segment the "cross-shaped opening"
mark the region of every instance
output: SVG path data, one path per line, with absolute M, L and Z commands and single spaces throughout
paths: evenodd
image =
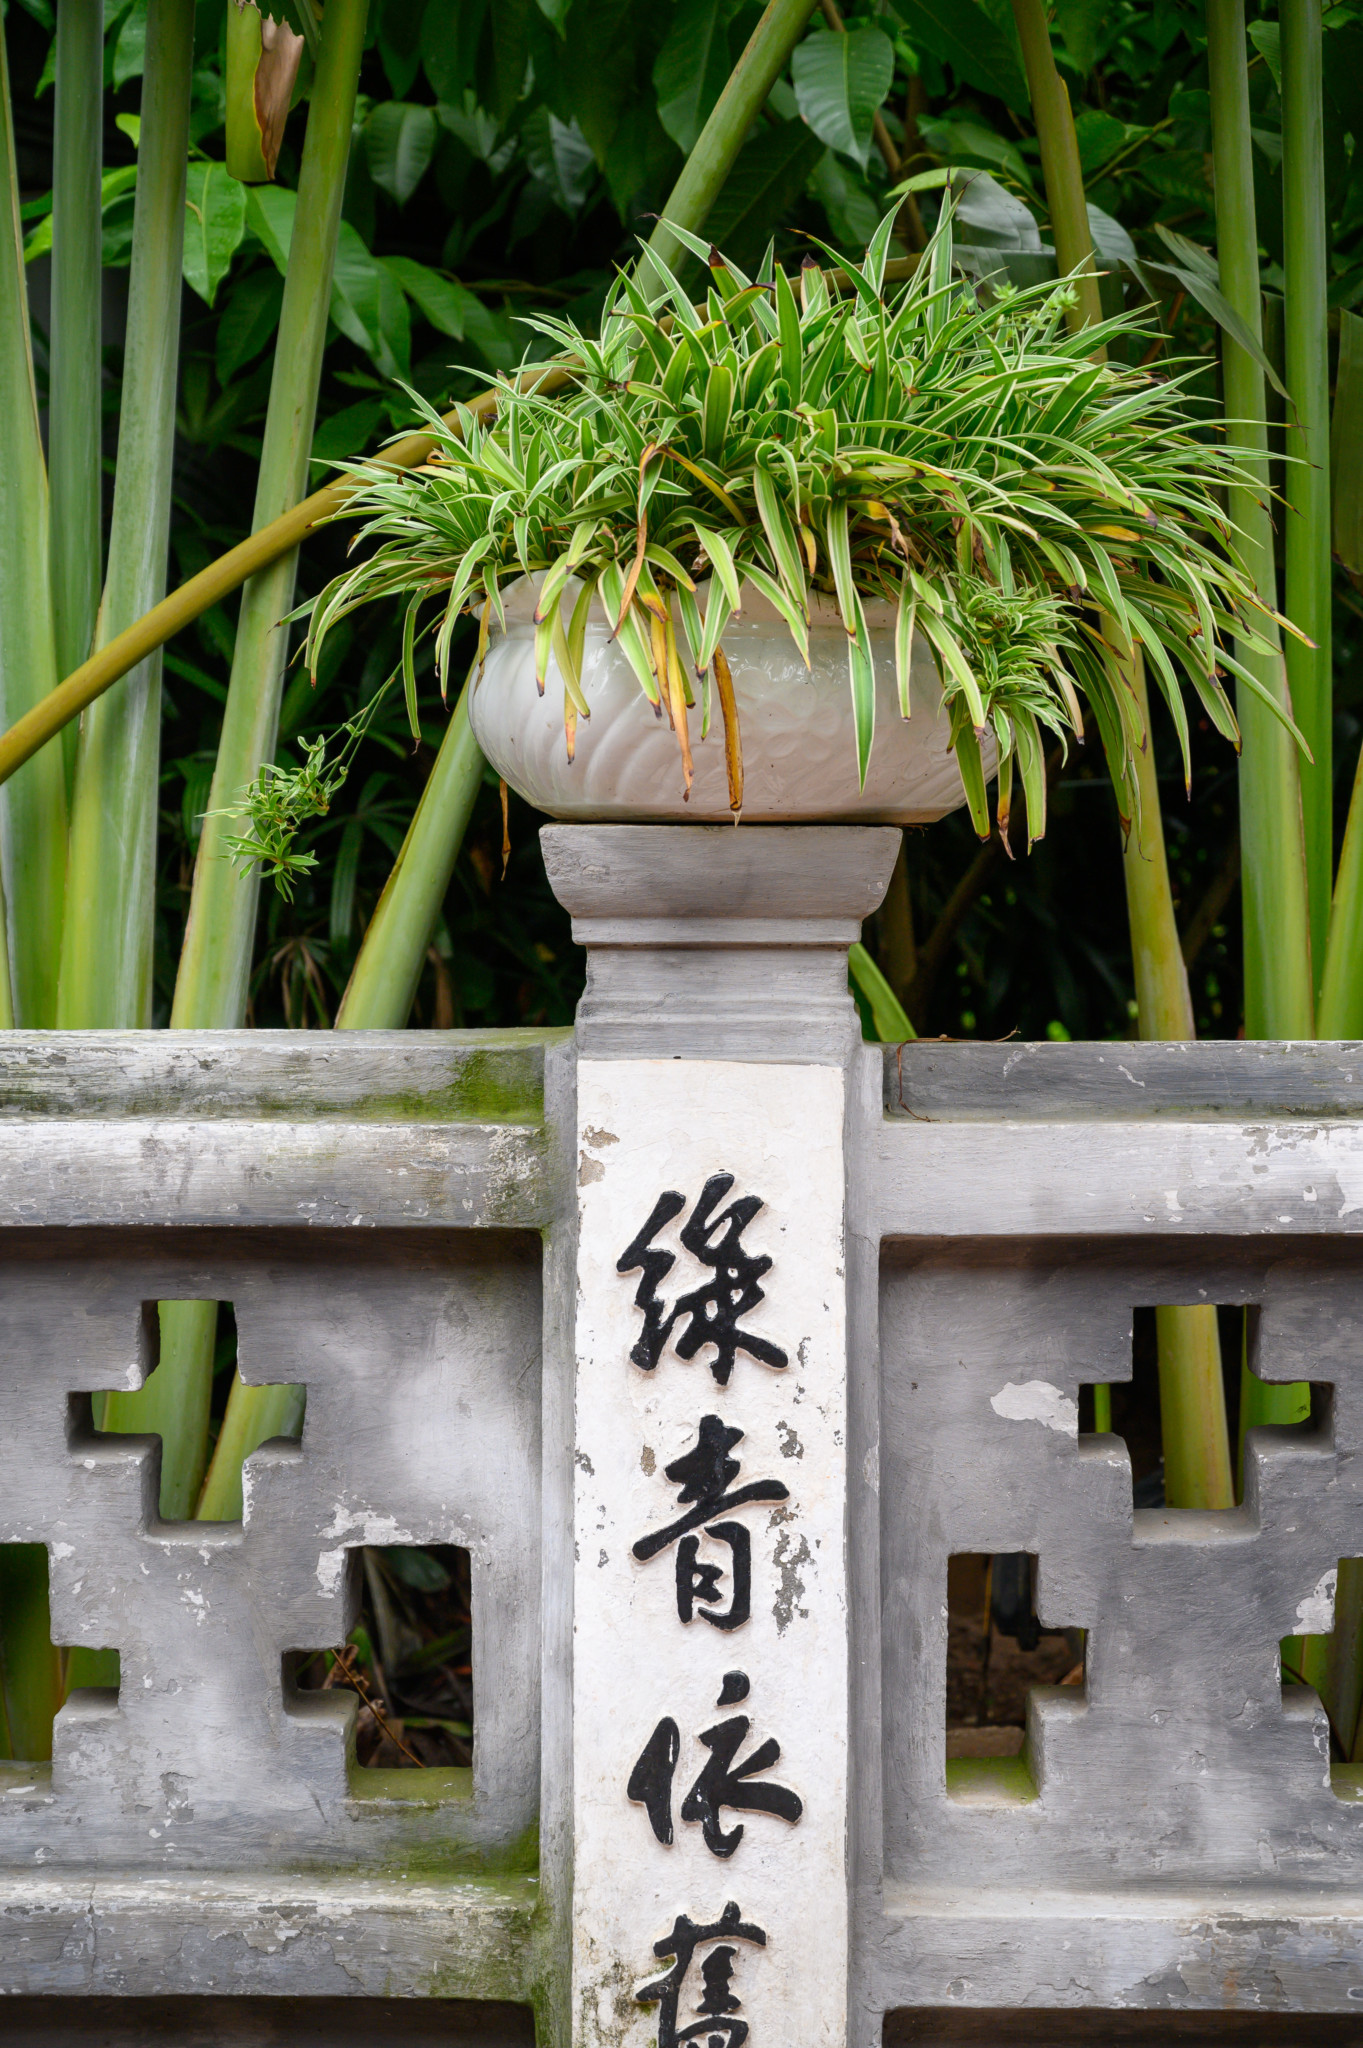
M 52 1642 L 49 1600 L 49 1554 L 44 1544 L 4 1543 L 0 1545 L 0 1763 L 32 1764 L 51 1762 L 53 1718 L 67 1697 L 78 1688 L 118 1688 L 120 1681 L 118 1650 L 58 1646 Z
M 946 1789 L 951 1798 L 973 1804 L 1011 1804 L 1036 1797 L 1037 1788 L 1027 1752 L 1027 1700 L 1034 1687 L 1058 1685 L 1084 1687 L 1084 1635 L 1079 1629 L 1042 1626 L 1036 1611 L 1036 1555 L 1020 1552 L 995 1554 L 955 1553 L 948 1560 L 946 1708 Z
M 357 1693 L 360 1703 L 356 1725 L 355 1756 L 361 1791 L 378 1789 L 382 1775 L 395 1770 L 461 1774 L 461 1783 L 440 1788 L 462 1791 L 473 1760 L 474 1716 L 470 1559 L 468 1551 L 452 1545 L 369 1546 L 350 1554 L 360 1596 L 360 1615 L 345 1644 L 313 1653 L 295 1653 L 286 1660 L 286 1686 L 302 1693 L 340 1687 Z
M 297 1383 L 247 1387 L 237 1377 L 237 1328 L 232 1303 L 197 1299 L 144 1304 L 144 1349 L 149 1371 L 140 1389 L 74 1396 L 77 1428 L 82 1421 L 97 1434 L 150 1436 L 161 1439 L 159 1511 L 162 1521 L 241 1521 L 243 1512 L 241 1471 L 244 1460 L 264 1443 L 275 1438 L 301 1438 L 307 1390 Z

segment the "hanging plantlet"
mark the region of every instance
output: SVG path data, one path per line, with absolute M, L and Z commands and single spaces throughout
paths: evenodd
M 265 183 L 273 180 L 306 40 L 285 21 L 264 16 L 253 0 L 228 0 L 226 34 L 226 165 L 230 174 L 243 183 Z

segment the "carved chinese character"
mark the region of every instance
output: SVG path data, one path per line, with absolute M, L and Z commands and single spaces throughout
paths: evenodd
M 636 1991 L 636 2003 L 659 2005 L 657 2048 L 680 2048 L 683 2043 L 695 2043 L 697 2048 L 742 2048 L 750 2033 L 746 2020 L 736 2017 L 742 2002 L 732 1990 L 733 1966 L 737 1951 L 732 1943 L 739 1940 L 765 1948 L 766 1932 L 757 1925 L 743 1921 L 737 1903 L 727 1903 L 719 1920 L 702 1926 L 685 1914 L 679 1914 L 670 1933 L 654 1944 L 655 1956 L 675 1958 L 671 1969 L 662 1977 Z M 717 1942 L 701 1960 L 701 1994 L 693 2021 L 679 2026 L 681 1994 L 697 1950 Z
M 654 1370 L 677 1323 L 686 1324 L 674 1343 L 677 1356 L 689 1361 L 707 1344 L 715 1350 L 709 1366 L 718 1385 L 728 1385 L 738 1350 L 773 1368 L 787 1367 L 787 1354 L 770 1342 L 740 1327 L 740 1320 L 766 1297 L 757 1282 L 771 1269 L 771 1257 L 747 1253 L 741 1242 L 743 1230 L 764 1205 L 758 1196 L 743 1197 L 717 1215 L 713 1213 L 735 1183 L 732 1174 L 711 1175 L 680 1234 L 682 1244 L 712 1274 L 695 1289 L 676 1298 L 669 1311 L 657 1288 L 676 1262 L 674 1253 L 652 1245 L 655 1235 L 685 1208 L 685 1196 L 672 1190 L 661 1194 L 643 1228 L 616 1263 L 621 1275 L 640 1269 L 642 1276 L 634 1301 L 643 1312 L 643 1329 L 629 1356 L 644 1371 Z
M 679 1487 L 679 1501 L 689 1505 L 686 1513 L 664 1528 L 642 1538 L 633 1545 L 633 1555 L 643 1564 L 677 1541 L 676 1578 L 678 1616 L 690 1623 L 700 1602 L 703 1618 L 717 1628 L 731 1630 L 747 1622 L 751 1611 L 751 1538 L 743 1523 L 718 1519 L 752 1502 L 785 1502 L 790 1490 L 779 1480 L 757 1480 L 731 1490 L 729 1484 L 740 1471 L 740 1461 L 728 1455 L 745 1433 L 711 1413 L 701 1418 L 696 1447 L 666 1466 L 666 1476 Z M 728 1609 L 720 1608 L 722 1567 L 699 1559 L 699 1538 L 690 1533 L 701 1527 L 707 1537 L 728 1546 L 731 1557 L 731 1589 Z
M 747 1715 L 736 1715 L 702 1732 L 697 1740 L 712 1753 L 679 1808 L 682 1821 L 701 1824 L 705 1844 L 718 1858 L 732 1857 L 745 1832 L 742 1822 L 726 1832 L 720 1818 L 725 1810 L 772 1814 L 794 1825 L 803 1813 L 803 1801 L 788 1787 L 751 1781 L 779 1761 L 782 1749 L 773 1737 L 760 1744 L 741 1762 L 736 1761 L 752 1725 Z M 655 1838 L 669 1847 L 673 1841 L 672 1800 L 673 1780 L 680 1753 L 680 1735 L 676 1721 L 669 1716 L 659 1722 L 634 1767 L 627 1785 L 627 1797 L 645 1806 Z M 748 1696 L 749 1681 L 745 1673 L 727 1673 L 717 1706 L 738 1704 Z

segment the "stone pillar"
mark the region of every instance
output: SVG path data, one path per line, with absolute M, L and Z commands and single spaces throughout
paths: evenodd
M 669 2048 L 680 2040 L 717 2048 L 847 2048 L 849 1985 L 848 1183 L 844 1140 L 864 1061 L 845 957 L 889 881 L 900 834 L 885 828 L 549 826 L 542 835 L 548 876 L 588 951 L 588 981 L 577 1018 L 578 1285 L 576 1315 L 573 1681 L 573 2048 Z

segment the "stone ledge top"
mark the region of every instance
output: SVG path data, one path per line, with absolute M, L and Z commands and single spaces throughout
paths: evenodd
M 542 1121 L 545 1046 L 571 1037 L 570 1031 L 241 1031 L 11 1031 L 0 1035 L 0 1119 L 235 1119 L 295 1122 L 332 1117 L 352 1122 L 538 1124 Z
M 1337 1119 L 1363 1116 L 1363 1042 L 1343 1041 L 996 1042 L 922 1040 L 884 1048 L 884 1106 L 890 1117 L 941 1122 L 1047 1122 L 1163 1118 L 1181 1120 Z

